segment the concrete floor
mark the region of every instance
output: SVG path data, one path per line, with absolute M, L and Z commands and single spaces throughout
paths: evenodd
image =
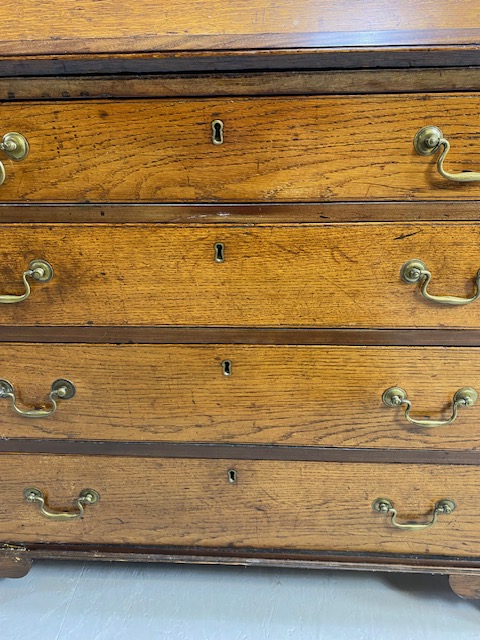
M 382 574 L 275 569 L 129 564 L 54 562 L 37 562 L 26 578 L 0 580 L 0 640 L 329 640 L 478 640 L 480 636 L 480 603 L 460 599 L 450 591 L 446 576 Z

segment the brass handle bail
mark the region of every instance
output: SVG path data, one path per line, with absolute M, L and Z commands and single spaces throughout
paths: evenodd
M 81 518 L 84 513 L 84 509 L 85 505 L 92 505 L 97 503 L 100 498 L 99 493 L 93 489 L 83 489 L 75 501 L 76 511 L 51 511 L 46 505 L 46 501 L 45 494 L 39 489 L 35 487 L 25 488 L 23 493 L 24 497 L 27 502 L 38 504 L 40 513 L 45 517 L 54 520 L 63 521 Z
M 26 158 L 29 152 L 29 144 L 26 138 L 22 134 L 15 132 L 9 132 L 4 135 L 0 144 L 0 151 L 3 151 L 9 159 L 16 161 L 20 161 Z M 0 186 L 4 182 L 6 177 L 5 168 L 2 162 L 0 162 Z
M 410 412 L 412 405 L 410 401 L 407 397 L 407 392 L 403 389 L 399 387 L 392 387 L 384 391 L 382 398 L 383 403 L 388 407 L 395 408 L 405 405 L 405 410 L 404 414 L 407 421 L 415 425 L 429 428 L 449 425 L 455 421 L 457 417 L 459 408 L 464 407 L 468 408 L 473 406 L 478 399 L 478 393 L 475 389 L 466 387 L 460 389 L 454 394 L 452 415 L 448 419 L 442 420 L 425 420 L 415 419 L 410 416 Z
M 400 275 L 403 281 L 408 284 L 414 284 L 421 283 L 420 290 L 422 296 L 427 300 L 434 303 L 459 306 L 469 304 L 479 299 L 480 295 L 480 270 L 476 273 L 475 280 L 476 291 L 473 296 L 469 298 L 462 298 L 454 296 L 438 296 L 430 294 L 427 289 L 432 277 L 431 273 L 427 268 L 424 262 L 418 259 L 413 259 L 406 262 L 401 268 Z
M 19 295 L 5 294 L 0 296 L 0 304 L 9 304 L 21 302 L 27 299 L 30 295 L 31 289 L 28 278 L 30 278 L 37 282 L 46 283 L 50 281 L 53 277 L 53 267 L 46 261 L 42 259 L 37 259 L 31 261 L 27 270 L 23 272 L 22 277 L 25 290 L 23 294 Z
M 450 181 L 463 182 L 463 183 L 480 181 L 480 172 L 465 171 L 454 174 L 447 172 L 443 167 L 444 160 L 450 149 L 450 144 L 447 139 L 443 137 L 442 131 L 436 126 L 429 125 L 419 130 L 414 137 L 414 148 L 419 155 L 427 156 L 436 153 L 443 145 L 443 150 L 437 160 L 437 169 L 439 174 Z
M 17 414 L 23 417 L 30 418 L 41 418 L 53 415 L 57 409 L 57 403 L 58 399 L 67 400 L 71 398 L 75 395 L 75 387 L 73 383 L 64 379 L 58 379 L 52 383 L 51 390 L 48 397 L 51 405 L 48 409 L 34 409 L 26 410 L 22 409 L 17 406 L 17 401 L 13 385 L 6 380 L 0 378 L 0 399 L 5 398 L 11 399 L 12 407 Z
M 434 525 L 437 521 L 438 516 L 443 514 L 448 515 L 455 511 L 456 505 L 454 501 L 449 499 L 443 499 L 437 502 L 434 507 L 431 519 L 429 521 L 420 523 L 414 522 L 401 523 L 396 520 L 397 516 L 397 512 L 391 500 L 387 498 L 377 498 L 372 505 L 372 509 L 377 512 L 391 516 L 391 524 L 395 527 L 406 530 L 421 530 L 426 529 Z

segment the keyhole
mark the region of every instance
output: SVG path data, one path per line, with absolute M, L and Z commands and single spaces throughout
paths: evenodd
M 219 145 L 223 144 L 223 133 L 224 123 L 219 119 L 212 121 L 211 125 L 212 129 L 212 143 L 215 145 Z
M 214 248 L 215 253 L 214 256 L 215 262 L 219 263 L 223 263 L 225 259 L 225 254 L 224 256 L 225 248 L 223 243 L 215 243 Z
M 223 374 L 226 376 L 231 376 L 232 374 L 232 364 L 230 360 L 223 360 L 221 364 L 223 370 Z
M 237 474 L 236 470 L 232 469 L 228 470 L 228 481 L 233 484 L 237 482 Z

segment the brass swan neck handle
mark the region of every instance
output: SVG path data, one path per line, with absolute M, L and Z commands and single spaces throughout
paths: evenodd
M 437 126 L 429 125 L 419 130 L 414 137 L 414 148 L 419 155 L 427 156 L 436 153 L 443 145 L 443 148 L 437 161 L 437 169 L 439 174 L 443 177 L 451 181 L 467 183 L 480 181 L 480 172 L 465 171 L 458 173 L 450 173 L 445 170 L 443 166 L 444 161 L 450 149 L 450 144 L 447 139 L 443 137 L 442 131 Z

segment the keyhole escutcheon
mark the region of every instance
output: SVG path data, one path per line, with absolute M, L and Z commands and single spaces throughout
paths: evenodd
M 215 145 L 219 145 L 223 144 L 224 139 L 223 138 L 223 133 L 224 125 L 223 121 L 217 119 L 212 121 L 211 125 L 212 129 L 212 143 Z
M 223 243 L 218 242 L 214 244 L 214 258 L 215 262 L 219 263 L 223 263 L 225 259 L 225 248 Z

